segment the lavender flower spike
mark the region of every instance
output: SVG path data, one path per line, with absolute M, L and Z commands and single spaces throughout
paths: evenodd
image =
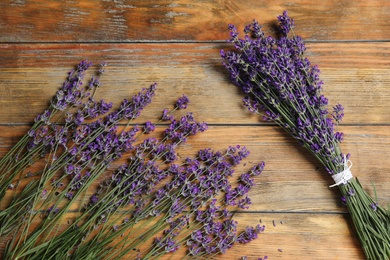
M 178 99 L 176 104 L 175 106 L 179 109 L 186 109 L 190 100 L 188 98 L 186 95 L 183 95 L 182 97 Z

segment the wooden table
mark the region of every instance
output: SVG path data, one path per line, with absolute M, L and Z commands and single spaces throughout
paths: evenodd
M 246 146 L 251 152 L 246 165 L 265 160 L 267 169 L 257 180 L 257 185 L 251 192 L 253 204 L 249 210 L 235 214 L 241 228 L 263 222 L 267 229 L 257 240 L 245 245 L 237 245 L 219 259 L 239 259 L 242 255 L 252 259 L 266 255 L 271 259 L 365 259 L 350 223 L 350 217 L 340 200 L 338 189 L 328 187 L 333 182 L 316 160 L 274 124 L 265 123 L 247 112 L 241 104 L 242 94 L 229 82 L 227 73 L 222 66 L 219 51 L 229 46 L 224 42 L 228 37 L 227 23 L 234 23 L 241 29 L 254 18 L 264 25 L 265 32 L 272 34 L 277 15 L 287 9 L 296 22 L 295 32 L 306 40 L 308 58 L 320 67 L 324 83 L 324 93 L 332 104 L 342 103 L 345 107 L 345 118 L 339 129 L 346 134 L 342 149 L 352 154 L 353 172 L 373 195 L 371 182 L 375 182 L 380 204 L 384 206 L 389 203 L 390 193 L 389 161 L 390 155 L 390 33 L 390 2 L 385 0 L 289 1 L 260 1 L 256 0 L 238 1 L 222 0 L 182 1 L 127 1 L 123 0 L 81 1 L 17 1 L 5 0 L 0 2 L 0 143 L 2 156 L 27 131 L 35 116 L 43 111 L 70 69 L 81 60 L 86 58 L 97 64 L 102 60 L 108 63 L 99 96 L 118 104 L 122 98 L 133 94 L 155 82 L 159 84 L 157 95 L 152 105 L 145 110 L 141 120 L 156 119 L 162 109 L 172 105 L 177 97 L 186 94 L 192 100 L 189 109 L 198 118 L 209 123 L 208 131 L 191 139 L 180 151 L 182 156 L 193 155 L 200 148 L 222 149 L 237 144 Z

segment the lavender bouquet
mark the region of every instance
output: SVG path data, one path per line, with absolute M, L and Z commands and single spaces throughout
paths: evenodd
M 190 112 L 177 119 L 174 115 L 175 111 L 188 108 L 189 99 L 184 95 L 179 98 L 173 109 L 165 109 L 161 119 L 154 123 L 147 121 L 141 127 L 132 120 L 139 117 L 143 108 L 152 102 L 158 84 L 154 84 L 128 99 L 124 99 L 118 109 L 110 112 L 113 105 L 102 100 L 93 99 L 100 85 L 99 78 L 103 72 L 103 67 L 84 87 L 83 80 L 86 71 L 92 64 L 84 60 L 69 75 L 45 112 L 37 117 L 31 129 L 0 162 L 1 176 L 0 200 L 9 192 L 13 193 L 11 201 L 3 204 L 0 213 L 0 241 L 9 240 L 2 259 L 121 259 L 128 256 L 132 259 L 157 258 L 165 254 L 174 252 L 183 246 L 187 251 L 186 258 L 211 256 L 225 252 L 236 243 L 248 243 L 264 230 L 265 226 L 248 227 L 242 232 L 237 231 L 237 222 L 231 218 L 237 209 L 247 209 L 251 203 L 248 193 L 255 184 L 255 178 L 263 171 L 264 163 L 256 164 L 246 173 L 234 178 L 234 167 L 250 154 L 246 147 L 234 146 L 224 151 L 200 150 L 195 158 L 188 158 L 179 163 L 176 148 L 185 143 L 189 137 L 207 129 L 207 124 L 198 122 Z M 115 166 L 120 158 L 126 158 L 128 162 L 118 167 Z M 166 128 L 163 132 L 153 133 L 157 126 Z
M 308 59 L 304 57 L 305 47 L 303 39 L 293 33 L 294 22 L 285 11 L 278 19 L 280 23 L 279 28 L 281 38 L 266 37 L 262 31 L 262 26 L 255 20 L 244 29 L 245 37 L 241 40 L 234 25 L 229 25 L 231 37 L 229 41 L 238 51 L 221 51 L 224 66 L 229 71 L 232 82 L 248 95 L 243 100 L 246 107 L 252 112 L 262 114 L 265 121 L 271 121 L 280 126 L 296 139 L 323 165 L 335 182 L 334 186 L 338 186 L 342 194 L 342 200 L 347 206 L 352 218 L 355 229 L 368 259 L 390 259 L 390 212 L 379 206 L 370 195 L 366 193 L 357 179 L 353 177 L 350 170 L 351 166 L 350 155 L 341 152 L 340 143 L 343 139 L 343 133 L 335 131 L 335 127 L 341 120 L 344 114 L 342 105 L 339 104 L 333 107 L 333 111 L 327 111 L 328 99 L 321 94 L 322 84 L 317 66 L 313 66 Z

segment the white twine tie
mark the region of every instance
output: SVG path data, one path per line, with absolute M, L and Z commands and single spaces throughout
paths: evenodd
M 344 156 L 344 169 L 342 172 L 335 174 L 331 175 L 333 179 L 335 182 L 336 183 L 328 187 L 333 187 L 338 186 L 341 184 L 347 184 L 349 180 L 353 178 L 353 176 L 350 170 L 353 164 L 352 163 L 349 159 L 348 161 L 345 155 Z

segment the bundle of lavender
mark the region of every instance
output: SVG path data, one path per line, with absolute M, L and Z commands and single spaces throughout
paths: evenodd
M 340 143 L 343 139 L 343 133 L 335 131 L 335 127 L 341 120 L 344 115 L 343 108 L 340 104 L 333 107 L 333 111 L 327 111 L 328 99 L 321 94 L 322 82 L 319 77 L 319 69 L 311 64 L 309 60 L 304 57 L 305 47 L 303 39 L 293 33 L 294 22 L 285 11 L 278 19 L 280 23 L 279 28 L 281 38 L 266 37 L 262 31 L 262 26 L 255 20 L 244 29 L 245 37 L 241 40 L 234 25 L 229 25 L 231 37 L 229 41 L 238 51 L 221 51 L 224 66 L 229 71 L 232 82 L 249 95 L 243 99 L 246 107 L 252 112 L 262 114 L 265 121 L 271 121 L 282 127 L 314 155 L 326 169 L 336 182 L 333 186 L 338 186 L 342 194 L 342 200 L 347 206 L 352 218 L 355 229 L 368 259 L 388 259 L 390 255 L 390 212 L 379 206 L 370 195 L 366 193 L 357 179 L 353 177 L 350 169 L 352 165 L 349 154 L 342 153 Z
M 5 174 L 1 177 L 2 196 L 8 191 L 13 193 L 12 200 L 0 212 L 0 239 L 9 240 L 2 259 L 90 259 L 94 257 L 102 259 L 121 259 L 125 257 L 132 259 L 152 259 L 175 251 L 180 247 L 188 248 L 186 257 L 203 257 L 224 253 L 236 243 L 246 243 L 254 239 L 264 230 L 264 226 L 248 227 L 245 231 L 237 232 L 237 222 L 231 218 L 236 209 L 247 209 L 251 203 L 248 193 L 254 184 L 254 177 L 262 173 L 264 162 L 256 165 L 239 177 L 233 177 L 234 167 L 250 154 L 246 147 L 230 147 L 224 152 L 214 152 L 209 149 L 200 150 L 195 159 L 188 158 L 179 164 L 176 148 L 186 142 L 189 136 L 206 131 L 207 124 L 196 121 L 191 112 L 177 120 L 174 116 L 174 111 L 187 108 L 189 99 L 185 96 L 180 97 L 172 110 L 164 109 L 162 118 L 156 123 L 147 122 L 141 127 L 132 122 L 152 100 L 156 90 L 156 84 L 123 101 L 117 110 L 110 112 L 113 104 L 94 100 L 103 70 L 99 70 L 98 77 L 92 77 L 85 87 L 82 82 L 86 71 L 92 64 L 84 60 L 71 72 L 45 112 L 37 117 L 33 126 L 0 163 Z M 156 124 L 168 125 L 160 137 L 145 137 L 156 129 Z M 115 168 L 117 160 L 128 157 L 128 163 Z

